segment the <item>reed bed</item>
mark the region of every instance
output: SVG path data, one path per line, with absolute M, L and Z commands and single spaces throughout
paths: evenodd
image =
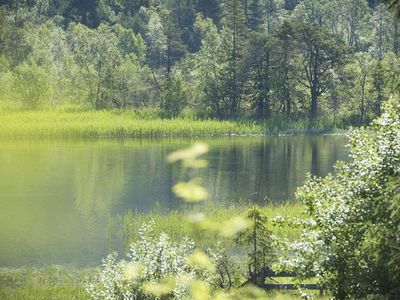
M 204 232 L 193 227 L 187 217 L 193 212 L 189 206 L 180 210 L 168 211 L 157 209 L 147 213 L 133 212 L 128 212 L 127 214 L 111 217 L 109 221 L 108 236 L 111 245 L 116 245 L 122 241 L 125 249 L 118 249 L 124 253 L 128 248 L 131 242 L 136 239 L 136 235 L 140 226 L 144 223 L 154 222 L 154 231 L 158 234 L 162 232 L 167 233 L 171 239 L 178 241 L 184 236 L 188 237 L 196 242 L 196 244 L 206 248 L 218 245 L 228 248 L 235 248 L 231 240 L 221 241 L 221 237 L 216 233 L 209 231 L 205 236 Z M 265 215 L 269 221 L 267 225 L 272 232 L 279 238 L 293 240 L 299 237 L 299 229 L 293 227 L 288 225 L 276 225 L 272 222 L 276 217 L 281 216 L 285 218 L 306 218 L 303 206 L 298 203 L 288 203 L 278 204 L 279 203 L 266 206 L 258 207 Z M 255 206 L 251 204 L 242 203 L 230 205 L 219 205 L 210 202 L 204 206 L 201 210 L 210 222 L 217 223 L 228 220 L 234 216 L 245 216 L 250 208 Z
M 76 138 L 80 137 L 85 138 L 116 137 L 157 137 L 180 136 L 212 136 L 235 135 L 259 135 L 265 133 L 264 126 L 251 122 L 241 122 L 187 119 L 143 119 L 134 114 L 117 111 L 85 111 L 71 112 L 49 111 L 9 111 L 5 112 L 0 112 L 0 137 L 49 137 Z

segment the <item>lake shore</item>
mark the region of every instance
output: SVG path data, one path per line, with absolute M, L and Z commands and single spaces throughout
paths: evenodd
M 95 272 L 95 268 L 91 267 L 65 265 L 59 264 L 46 266 L 4 267 L 0 268 L 0 299 L 11 300 L 23 299 L 27 300 L 34 299 L 90 299 L 83 286 Z M 156 234 L 164 232 L 173 240 L 180 241 L 184 235 L 195 241 L 197 245 L 205 246 L 213 244 L 228 247 L 233 247 L 232 241 L 221 244 L 217 235 L 207 234 L 207 240 L 204 239 L 204 231 L 194 230 L 189 221 L 188 216 L 192 210 L 189 208 L 170 212 L 155 211 L 145 214 L 132 212 L 125 215 L 118 216 L 110 220 L 109 234 L 128 234 L 119 237 L 125 240 L 125 249 L 134 238 L 138 228 L 144 223 L 154 222 L 154 230 Z M 217 222 L 241 215 L 245 215 L 247 210 L 254 206 L 244 204 L 225 207 L 209 203 L 202 209 L 210 222 Z M 289 204 L 273 205 L 258 208 L 271 220 L 280 215 L 287 217 L 304 217 L 301 204 Z M 297 230 L 286 226 L 273 226 L 270 221 L 271 228 L 276 236 L 295 238 L 298 234 Z M 290 292 L 269 292 L 270 299 L 299 299 L 298 291 Z
M 72 269 L 71 267 L 59 265 L 55 265 L 44 268 L 0 268 L 0 299 L 5 300 L 37 300 L 39 299 L 68 300 L 72 299 L 77 300 L 86 300 L 91 299 L 89 294 L 84 289 L 83 284 L 94 269 Z M 284 300 L 294 300 L 301 299 L 301 295 L 299 291 L 270 291 L 265 294 L 267 299 Z M 313 292 L 313 299 L 320 299 L 322 300 L 329 299 L 329 297 L 319 296 L 317 292 Z
M 118 110 L 106 111 L 60 111 L 0 111 L 0 137 L 5 138 L 114 138 L 153 137 L 201 137 L 224 136 L 253 136 L 276 135 L 295 135 L 345 133 L 344 129 L 338 129 L 333 126 L 325 126 L 322 121 L 311 126 L 305 122 L 276 123 L 272 121 L 263 123 L 247 120 L 234 121 L 200 120 L 189 117 L 185 117 L 173 119 L 162 119 L 153 113 L 147 114 L 142 112 L 132 111 L 123 112 Z

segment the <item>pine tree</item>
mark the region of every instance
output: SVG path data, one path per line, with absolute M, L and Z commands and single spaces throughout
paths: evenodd
M 263 279 L 262 272 L 265 269 L 271 266 L 275 259 L 275 254 L 272 242 L 273 244 L 272 232 L 267 227 L 267 218 L 256 206 L 248 211 L 247 218 L 251 225 L 246 230 L 242 232 L 236 237 L 236 241 L 239 245 L 243 245 L 249 247 L 249 260 L 248 264 L 250 281 L 254 284 L 263 284 L 262 279 Z
M 227 0 L 225 4 L 226 8 L 226 13 L 223 20 L 223 27 L 224 35 L 229 39 L 229 48 L 228 50 L 230 54 L 229 65 L 227 77 L 228 101 L 227 117 L 231 119 L 239 117 L 241 105 L 241 92 L 243 79 L 240 73 L 239 64 L 243 57 L 244 44 L 246 40 L 248 30 L 246 24 L 244 9 L 242 1 L 238 0 Z
M 202 14 L 205 18 L 209 18 L 213 20 L 214 24 L 218 26 L 220 25 L 221 19 L 222 18 L 220 1 L 218 0 L 198 0 L 197 3 L 197 7 L 196 11 Z
M 264 2 L 261 0 L 252 0 L 250 4 L 249 3 L 248 12 L 247 23 L 250 29 L 254 31 L 259 31 L 264 21 L 264 18 L 265 10 L 261 2 Z

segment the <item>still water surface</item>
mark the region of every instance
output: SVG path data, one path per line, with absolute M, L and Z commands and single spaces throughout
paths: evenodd
M 155 208 L 172 209 L 178 208 L 181 202 L 172 195 L 170 188 L 179 178 L 179 168 L 166 164 L 166 157 L 172 151 L 186 147 L 195 141 L 190 139 L 175 139 L 125 140 L 46 140 L 0 141 L 0 266 L 42 265 L 63 263 L 85 265 L 96 263 L 108 252 L 107 223 L 110 216 L 125 213 L 129 210 L 148 212 Z M 210 152 L 205 158 L 209 160 L 209 167 L 200 172 L 204 185 L 208 188 L 211 200 L 226 203 L 245 200 L 267 205 L 271 201 L 277 202 L 292 199 L 296 188 L 302 184 L 307 172 L 322 176 L 333 171 L 334 161 L 347 159 L 346 140 L 345 136 L 300 136 L 296 137 L 232 137 L 201 140 L 210 145 Z

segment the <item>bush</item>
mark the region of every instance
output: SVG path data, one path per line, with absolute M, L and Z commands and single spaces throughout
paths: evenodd
M 337 176 L 328 175 L 325 179 L 310 177 L 305 185 L 297 193 L 298 199 L 304 202 L 310 218 L 303 233 L 303 239 L 292 245 L 292 251 L 289 256 L 290 267 L 305 277 L 318 276 L 323 286 L 333 292 L 334 297 L 338 299 L 357 298 L 373 295 L 381 295 L 398 300 L 400 296 L 399 257 L 400 242 L 399 229 L 399 190 L 392 182 L 398 182 L 400 175 L 400 104 L 398 98 L 392 98 L 386 105 L 383 115 L 367 129 L 354 130 L 350 136 L 350 153 L 351 161 L 347 163 L 338 163 L 336 167 Z
M 212 281 L 212 271 L 204 266 L 199 266 L 198 261 L 203 259 L 194 249 L 195 247 L 194 242 L 184 238 L 178 243 L 172 243 L 167 235 L 163 233 L 158 237 L 153 234 L 153 224 L 144 224 L 138 231 L 139 237 L 137 241 L 131 244 L 128 256 L 129 261 L 116 262 L 116 253 L 110 254 L 107 258 L 103 260 L 103 266 L 92 280 L 86 286 L 86 291 L 90 294 L 93 299 L 158 299 L 162 296 L 167 296 L 177 299 L 187 298 L 190 293 L 190 286 L 195 280 Z
M 24 107 L 28 109 L 34 109 L 38 108 L 41 104 L 50 102 L 53 93 L 51 84 L 49 76 L 45 69 L 35 64 L 29 65 L 24 63 L 18 66 L 15 70 L 13 77 L 13 89 L 17 99 L 21 102 Z
M 174 75 L 167 78 L 165 84 L 164 88 L 161 94 L 160 105 L 161 117 L 166 118 L 174 118 L 179 116 L 187 103 L 187 92 L 182 79 L 180 75 Z

